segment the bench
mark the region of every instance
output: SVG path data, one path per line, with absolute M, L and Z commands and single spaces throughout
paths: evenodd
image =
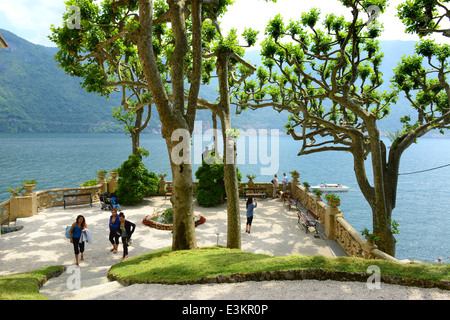
M 281 191 L 279 192 L 281 200 L 286 200 L 284 199 L 289 198 L 290 192 L 288 191 Z
M 310 227 L 313 227 L 315 231 L 316 234 L 320 234 L 319 233 L 317 229 L 317 220 L 313 220 L 308 217 L 307 215 L 300 211 L 297 213 L 298 217 L 298 224 L 304 226 L 305 228 L 306 233 L 308 233 Z
M 315 219 L 315 220 L 319 220 L 317 215 L 310 209 L 307 210 L 307 211 L 309 215 Z
M 264 199 L 266 198 L 267 194 L 267 188 L 263 187 L 247 187 L 245 193 L 245 198 L 252 197 L 260 197 Z M 251 191 L 253 192 L 250 192 Z
M 82 194 L 68 194 L 63 196 L 64 208 L 65 209 L 66 209 L 66 205 L 70 205 L 75 204 L 73 205 L 80 204 L 85 204 L 89 203 L 92 208 L 92 197 L 91 193 L 84 193 Z M 89 198 L 85 198 L 70 200 L 70 198 L 77 198 L 80 197 L 87 197 Z
M 291 206 L 294 206 L 297 210 L 297 211 L 299 210 L 297 205 L 298 203 L 298 196 L 297 196 L 293 193 L 294 194 L 290 195 L 284 199 L 284 204 L 285 204 L 289 207 L 289 211 L 291 210 Z

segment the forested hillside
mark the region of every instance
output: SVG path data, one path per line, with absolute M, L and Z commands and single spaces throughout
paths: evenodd
M 121 94 L 112 94 L 109 99 L 86 92 L 79 84 L 80 80 L 65 74 L 57 65 L 53 57 L 57 49 L 33 44 L 5 30 L 0 31 L 9 44 L 9 48 L 0 50 L 0 132 L 123 132 L 122 128 L 112 117 L 112 108 L 120 106 Z M 241 129 L 255 128 L 276 129 L 283 130 L 284 125 L 287 121 L 287 113 L 280 114 L 268 108 L 255 111 L 247 111 L 232 118 L 232 126 Z M 389 79 L 393 73 L 392 70 L 403 55 L 413 53 L 414 42 L 392 41 L 382 41 L 381 45 L 385 54 L 382 69 L 385 81 L 384 90 L 389 89 Z M 409 106 L 404 99 L 399 99 L 398 105 L 392 107 L 391 115 L 378 126 L 383 131 L 394 131 L 401 128 L 398 118 L 408 112 Z M 201 88 L 201 96 L 209 100 L 214 100 L 217 95 L 215 81 L 210 86 Z M 201 121 L 205 127 L 211 127 L 211 112 L 204 110 L 198 110 L 197 120 Z M 155 108 L 147 132 L 155 132 L 159 130 L 160 124 Z M 247 59 L 255 65 L 259 65 L 259 51 L 250 51 L 247 55 Z

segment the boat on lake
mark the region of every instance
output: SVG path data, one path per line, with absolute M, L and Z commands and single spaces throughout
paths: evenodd
M 339 184 L 321 184 L 316 186 L 312 186 L 309 188 L 313 190 L 316 189 L 327 192 L 344 192 L 349 191 L 349 188 L 350 187 Z

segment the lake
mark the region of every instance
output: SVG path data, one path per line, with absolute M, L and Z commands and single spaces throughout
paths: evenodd
M 70 187 L 76 187 L 88 180 L 96 178 L 96 170 L 108 170 L 120 167 L 131 152 L 131 138 L 121 134 L 28 134 L 0 134 L 0 144 L 3 151 L 0 160 L 0 202 L 7 200 L 10 195 L 5 189 L 18 186 L 24 179 L 36 179 L 38 183 L 36 190 Z M 237 164 L 246 182 L 245 174 L 256 174 L 256 182 L 268 182 L 272 180 L 273 175 L 276 171 L 281 182 L 283 172 L 295 170 L 300 172 L 300 181 L 314 185 L 322 183 L 339 183 L 350 187 L 350 192 L 341 193 L 341 210 L 346 220 L 359 232 L 365 227 L 372 230 L 372 220 L 370 208 L 359 190 L 353 170 L 353 160 L 351 154 L 340 152 L 328 152 L 304 156 L 296 156 L 302 145 L 288 136 L 278 136 L 270 133 L 266 136 L 259 134 L 259 138 L 242 136 L 238 139 L 237 154 Z M 441 257 L 449 264 L 450 224 L 450 167 L 445 167 L 440 169 L 421 173 L 400 176 L 398 186 L 397 205 L 392 218 L 399 223 L 400 235 L 395 236 L 398 240 L 396 258 L 401 259 L 417 259 L 432 262 Z M 403 154 L 399 173 L 409 173 L 450 164 L 450 139 L 421 138 Z M 143 160 L 149 171 L 168 174 L 167 180 L 171 180 L 169 158 L 165 143 L 159 134 L 143 134 L 141 138 L 141 147 L 150 151 L 150 156 Z M 205 146 L 211 146 L 211 136 L 206 135 L 192 137 L 193 162 L 194 174 L 201 161 L 201 153 Z

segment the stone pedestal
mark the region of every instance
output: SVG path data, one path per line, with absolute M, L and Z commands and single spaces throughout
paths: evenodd
M 107 191 L 107 187 L 105 179 L 106 175 L 106 173 L 97 173 L 98 180 L 98 184 L 101 184 L 102 186 L 101 190 L 101 194 L 105 193 Z
M 21 218 L 34 216 L 37 212 L 37 197 L 36 193 L 31 193 L 31 195 L 25 196 L 15 196 L 11 198 L 10 203 L 10 222 L 15 222 L 17 218 Z
M 115 191 L 117 187 L 118 183 L 118 173 L 116 172 L 111 172 L 110 175 L 111 178 L 108 183 L 108 192 L 111 193 Z
M 335 239 L 336 222 L 336 218 L 340 216 L 340 217 L 344 217 L 343 216 L 341 212 L 337 207 L 340 205 L 340 202 L 335 202 L 329 201 L 328 204 L 330 206 L 326 212 L 325 219 L 325 235 L 326 235 L 328 239 Z

